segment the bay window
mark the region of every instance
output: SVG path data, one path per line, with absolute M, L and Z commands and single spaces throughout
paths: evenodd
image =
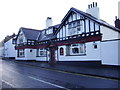
M 68 46 L 66 46 L 66 55 L 80 55 L 85 54 L 85 44 L 81 43 L 83 44 L 72 44 Z

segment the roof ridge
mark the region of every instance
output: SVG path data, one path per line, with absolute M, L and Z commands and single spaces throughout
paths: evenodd
M 39 31 L 43 31 L 41 30 L 30 28 L 21 27 L 23 31 L 24 30 L 28 30 Z

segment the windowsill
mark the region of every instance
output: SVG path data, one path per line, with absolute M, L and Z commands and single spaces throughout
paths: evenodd
M 20 56 L 17 58 L 24 58 L 26 56 Z
M 47 57 L 45 56 L 35 56 L 38 57 Z
M 65 55 L 61 55 L 59 56 L 63 56 Z
M 65 55 L 68 56 L 85 56 L 87 54 L 80 54 L 78 55 Z

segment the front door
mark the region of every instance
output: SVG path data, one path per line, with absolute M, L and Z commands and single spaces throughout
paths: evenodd
M 55 48 L 54 47 L 50 47 L 49 51 L 50 49 L 50 55 L 48 56 L 50 56 L 49 60 L 50 64 L 53 64 L 51 65 L 55 64 L 56 60 L 55 59 Z

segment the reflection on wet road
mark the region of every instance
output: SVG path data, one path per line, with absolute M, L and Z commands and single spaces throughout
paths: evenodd
M 77 75 L 66 73 L 59 72 L 52 70 L 47 70 L 42 68 L 38 68 L 33 66 L 26 65 L 18 63 L 14 62 L 16 61 L 3 60 L 1 61 L 0 59 L 0 73 L 1 73 L 0 77 L 2 84 L 2 88 L 58 88 L 67 89 L 69 90 L 71 88 L 118 88 L 118 81 L 113 80 L 109 80 L 100 78 L 89 77 L 85 76 Z

